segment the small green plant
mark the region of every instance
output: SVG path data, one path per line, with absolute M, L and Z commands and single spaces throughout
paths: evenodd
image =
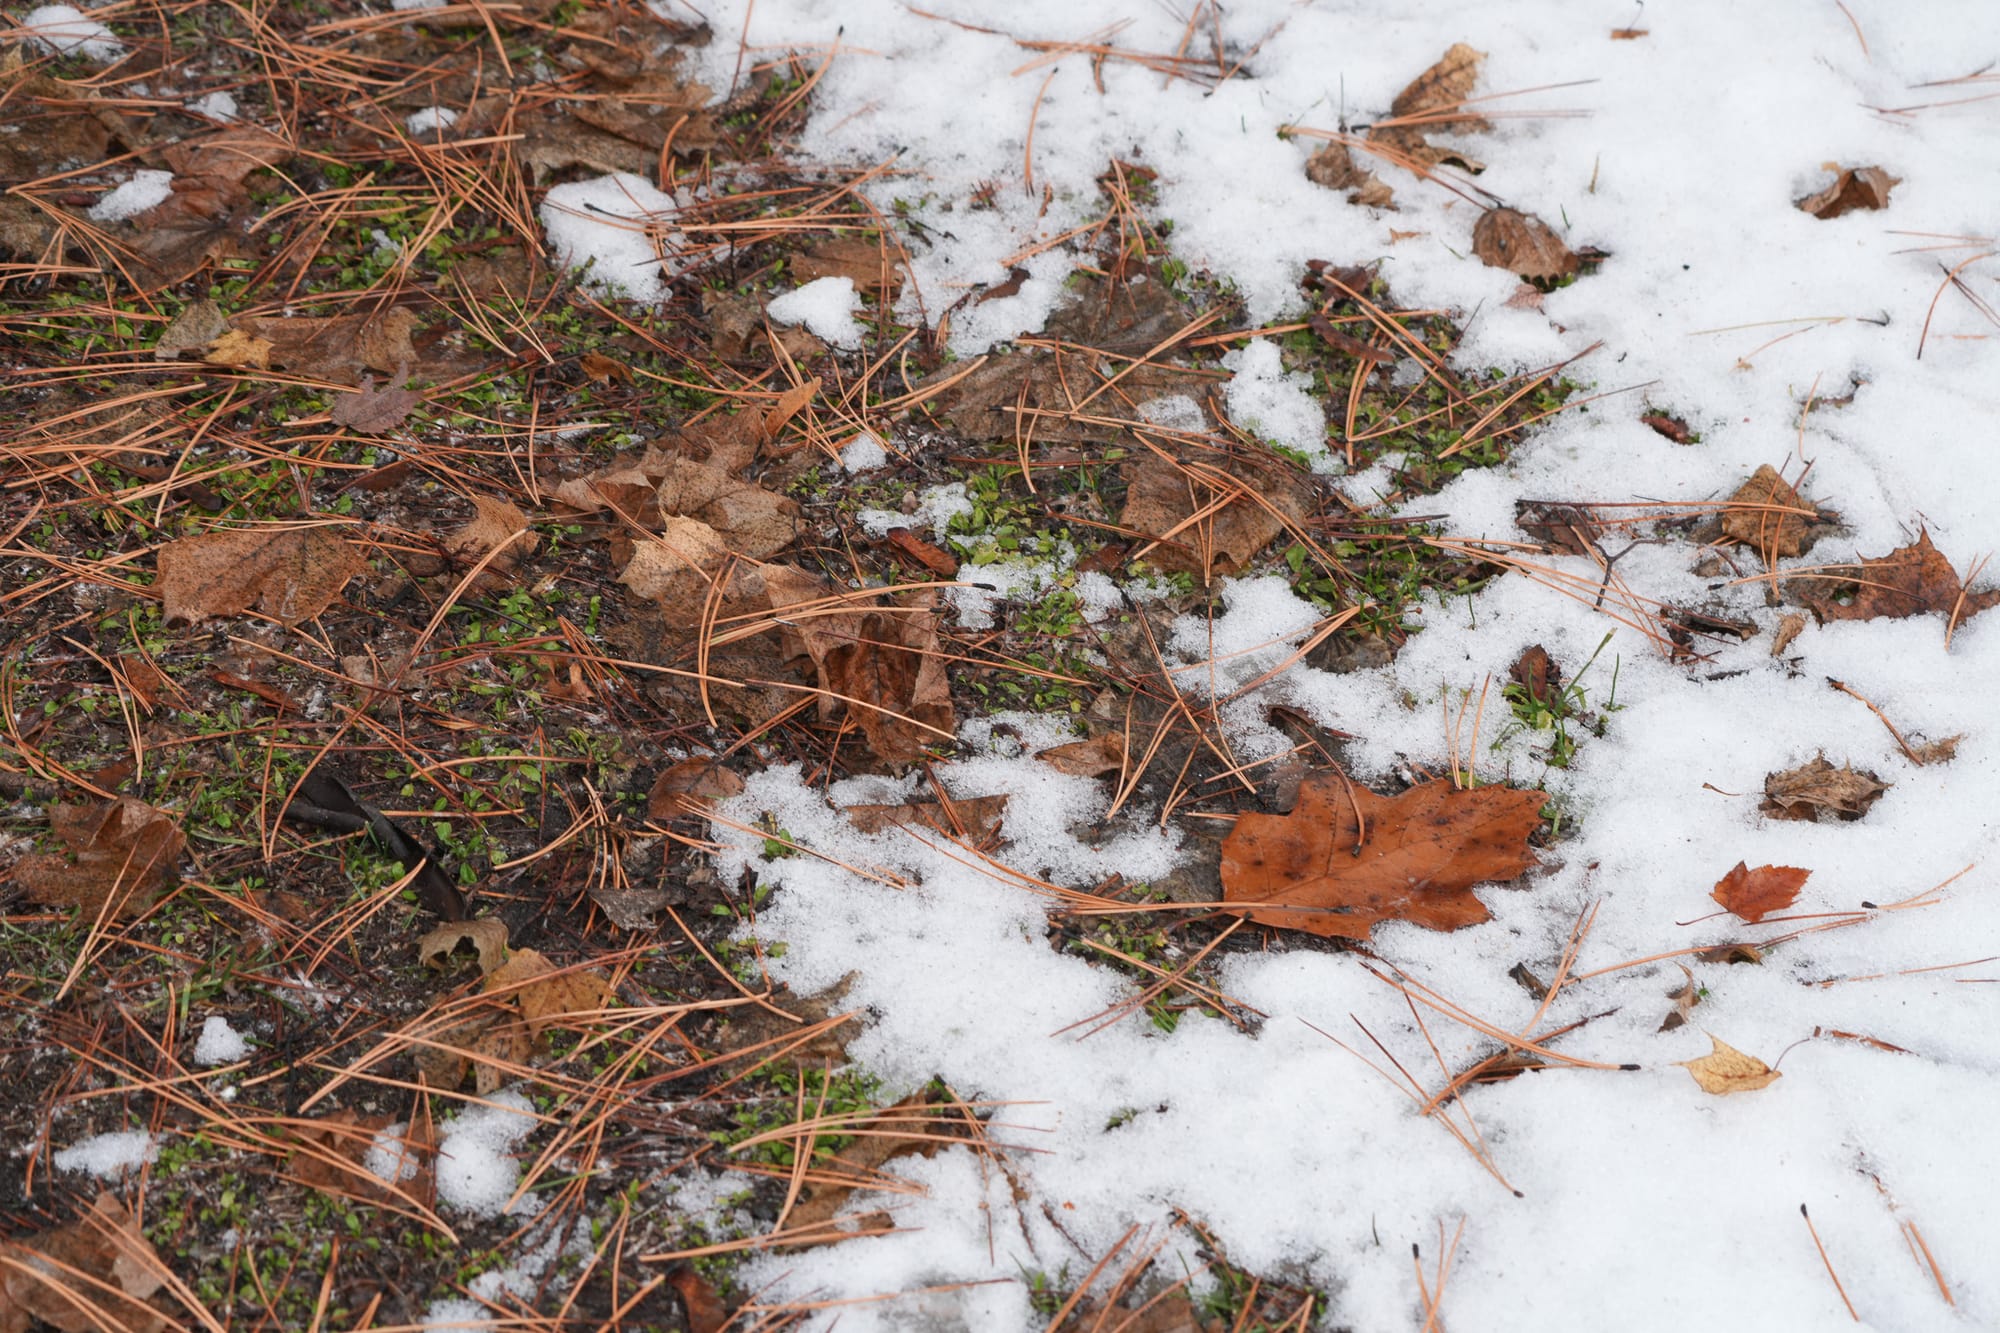
M 1540 693 L 1529 683 L 1511 682 L 1502 689 L 1502 697 L 1512 716 L 1492 745 L 1497 750 L 1514 736 L 1528 731 L 1545 737 L 1545 750 L 1550 766 L 1567 769 L 1576 753 L 1578 737 L 1571 729 L 1601 737 L 1607 728 L 1607 714 L 1621 710 L 1616 700 L 1619 661 L 1615 657 L 1610 689 L 1605 702 L 1592 712 L 1583 682 L 1585 677 L 1614 635 L 1608 631 L 1590 658 L 1566 685 L 1545 687 Z
M 732 1111 L 733 1128 L 712 1132 L 710 1138 L 725 1149 L 796 1123 L 802 1106 L 804 1117 L 862 1116 L 879 1106 L 880 1083 L 860 1070 L 833 1071 L 772 1066 L 760 1070 L 748 1080 L 750 1095 Z M 742 1160 L 788 1169 L 796 1163 L 797 1142 L 791 1139 L 777 1139 L 755 1145 L 739 1155 Z M 812 1141 L 812 1162 L 821 1165 L 855 1141 L 853 1135 L 817 1134 Z

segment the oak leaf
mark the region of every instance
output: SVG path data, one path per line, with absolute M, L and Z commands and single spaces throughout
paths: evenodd
M 1838 170 L 1835 180 L 1823 189 L 1795 201 L 1798 208 L 1822 220 L 1834 219 L 1852 211 L 1885 209 L 1888 205 L 1890 193 L 1901 180 L 1875 165 L 1853 168 L 1833 168 L 1829 163 L 1829 168 Z
M 1712 1053 L 1691 1061 L 1676 1062 L 1688 1070 L 1701 1089 L 1713 1095 L 1725 1095 L 1762 1089 L 1782 1076 L 1761 1060 L 1737 1050 L 1710 1034 Z
M 173 541 L 159 550 L 158 566 L 164 618 L 168 623 L 239 614 L 253 607 L 291 626 L 312 618 L 337 599 L 347 582 L 367 569 L 358 547 L 323 527 L 306 528 L 259 528 L 212 532 Z
M 1924 529 L 1916 542 L 1878 558 L 1864 558 L 1852 566 L 1828 566 L 1818 572 L 1821 579 L 1832 579 L 1833 594 L 1817 590 L 1826 584 L 1820 583 L 1799 598 L 1822 621 L 1900 618 L 1931 612 L 1945 615 L 1955 624 L 2000 602 L 2000 588 L 1976 593 L 1967 587 Z M 1837 600 L 1842 589 L 1853 588 L 1851 601 Z
M 1337 773 L 1316 775 L 1302 784 L 1296 806 L 1290 815 L 1244 814 L 1222 844 L 1220 870 L 1224 899 L 1257 923 L 1325 936 L 1365 939 L 1380 920 L 1402 920 L 1431 929 L 1451 930 L 1488 920 L 1490 913 L 1472 891 L 1475 884 L 1512 879 L 1538 863 L 1528 840 L 1540 827 L 1545 794 L 1497 786 L 1463 790 L 1441 778 L 1389 798 L 1355 785 Z
M 1747 923 L 1758 923 L 1771 913 L 1791 907 L 1811 872 L 1805 868 L 1765 865 L 1752 870 L 1744 862 L 1740 862 L 1714 886 L 1711 896 L 1718 904 Z
M 109 905 L 111 919 L 130 919 L 146 912 L 172 877 L 185 841 L 178 827 L 162 812 L 134 798 L 121 797 L 96 805 L 56 805 L 48 811 L 52 832 L 70 853 L 35 853 L 19 858 L 12 873 L 32 902 L 54 906 L 77 906 L 93 917 Z
M 1473 231 L 1473 253 L 1486 265 L 1503 269 L 1533 283 L 1548 283 L 1577 273 L 1580 259 L 1548 225 L 1535 216 L 1509 208 L 1494 208 L 1481 215 Z
M 708 574 L 731 556 L 730 546 L 711 525 L 695 519 L 671 516 L 664 518 L 659 535 L 638 540 L 618 581 L 631 588 L 637 596 L 662 602 L 664 608 L 691 621 L 698 619 L 710 585 Z
M 1767 775 L 1761 811 L 1769 818 L 1791 820 L 1815 820 L 1825 813 L 1849 822 L 1861 818 L 1888 787 L 1871 771 L 1853 769 L 1851 764 L 1836 768 L 1821 755 L 1801 766 Z

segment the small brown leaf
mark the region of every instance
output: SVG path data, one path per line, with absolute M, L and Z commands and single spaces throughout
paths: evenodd
M 164 621 L 196 621 L 213 616 L 231 616 L 255 608 L 291 626 L 312 618 L 337 599 L 348 581 L 367 569 L 359 548 L 324 526 L 304 529 L 255 528 L 213 532 L 178 539 L 161 548 L 157 560 Z
M 447 922 L 427 932 L 418 942 L 418 956 L 426 967 L 447 971 L 452 968 L 451 958 L 461 947 L 469 945 L 475 952 L 481 974 L 491 974 L 501 966 L 506 956 L 508 929 L 504 920 L 497 918 L 481 918 L 475 920 Z
M 659 774 L 648 794 L 648 817 L 656 821 L 664 821 L 687 815 L 704 815 L 712 802 L 739 794 L 744 790 L 743 778 L 713 759 L 692 758 L 672 764 Z
M 1674 1002 L 1674 1009 L 1668 1013 L 1659 1026 L 1658 1031 L 1671 1031 L 1686 1024 L 1693 1009 L 1701 1003 L 1701 987 L 1697 984 L 1691 971 L 1684 965 L 1679 965 L 1685 977 L 1684 985 L 1668 992 L 1668 998 Z
M 895 527 L 887 530 L 886 539 L 899 553 L 922 565 L 940 580 L 952 580 L 957 577 L 959 566 L 957 560 L 947 552 L 935 545 L 918 537 L 907 528 Z
M 1806 624 L 1806 617 L 1802 614 L 1794 612 L 1781 615 L 1779 624 L 1774 632 L 1770 655 L 1775 658 L 1781 656 L 1801 634 Z
M 1702 1090 L 1713 1095 L 1725 1095 L 1762 1089 L 1781 1077 L 1780 1073 L 1756 1058 L 1737 1050 L 1710 1034 L 1713 1049 L 1711 1054 L 1694 1060 L 1677 1062 L 1688 1070 Z
M 938 638 L 937 614 L 925 610 L 908 613 L 866 612 L 853 622 L 849 635 L 837 637 L 824 620 L 818 622 L 822 647 L 814 656 L 827 689 L 846 701 L 846 710 L 859 724 L 871 751 L 893 766 L 914 762 L 932 745 L 948 742 L 955 715 Z
M 1312 509 L 1311 481 L 1275 458 L 1211 456 L 1179 463 L 1150 451 L 1134 470 L 1120 522 L 1124 527 L 1160 541 L 1140 557 L 1162 570 L 1194 572 L 1205 579 L 1239 572 L 1290 523 L 1300 523 Z
M 1124 772 L 1127 762 L 1126 736 L 1121 732 L 1107 732 L 1087 740 L 1066 743 L 1038 752 L 1034 757 L 1061 772 L 1074 776 L 1094 777 Z
M 1890 175 L 1880 167 L 1838 168 L 1828 163 L 1828 169 L 1838 170 L 1835 180 L 1825 188 L 1795 201 L 1798 208 L 1822 220 L 1829 220 L 1857 210 L 1882 210 L 1888 206 L 1890 193 L 1901 179 Z
M 1008 796 L 1001 794 L 952 800 L 948 805 L 937 801 L 918 801 L 899 804 L 859 804 L 843 807 L 851 822 L 862 833 L 879 834 L 891 828 L 906 828 L 919 832 L 930 831 L 952 839 L 962 839 L 977 847 L 987 847 L 999 836 L 1002 827 Z
M 168 325 L 154 345 L 153 354 L 156 360 L 174 360 L 183 353 L 207 347 L 226 335 L 229 331 L 227 318 L 214 301 L 205 297 L 189 303 Z
M 0 1328 L 16 1333 L 38 1318 L 64 1333 L 97 1333 L 111 1328 L 123 1333 L 160 1333 L 170 1322 L 146 1302 L 162 1289 L 167 1269 L 132 1214 L 118 1197 L 105 1192 L 73 1223 L 14 1242 L 0 1241 Z
M 12 868 L 15 881 L 23 886 L 30 900 L 44 905 L 79 907 L 92 918 L 110 906 L 110 920 L 133 919 L 148 910 L 174 875 L 185 841 L 178 827 L 162 812 L 134 798 L 120 797 L 95 806 L 56 805 L 48 811 L 52 831 L 69 853 L 34 853 L 21 857 Z
M 1486 265 L 1507 270 L 1532 283 L 1549 283 L 1575 274 L 1580 266 L 1578 256 L 1538 217 L 1509 208 L 1494 208 L 1481 215 L 1473 230 L 1473 253 Z
M 271 369 L 271 355 L 274 349 L 273 342 L 240 328 L 229 328 L 209 344 L 203 358 L 205 363 L 232 368 L 266 370 Z
M 607 981 L 595 972 L 584 970 L 559 970 L 535 949 L 513 949 L 504 964 L 486 978 L 483 989 L 486 993 L 507 990 L 526 1024 L 529 1038 L 539 1038 L 548 1027 L 569 1016 L 593 1017 L 615 997 Z
M 1332 140 L 1310 156 L 1306 162 L 1305 173 L 1310 181 L 1327 189 L 1346 191 L 1348 203 L 1373 208 L 1393 208 L 1393 189 L 1372 172 L 1357 166 L 1348 143 Z
M 859 238 L 836 238 L 815 246 L 790 260 L 791 275 L 801 284 L 825 277 L 848 277 L 858 290 L 885 295 L 893 301 L 901 290 L 902 278 L 898 260 L 892 247 L 885 243 Z
M 1870 771 L 1853 769 L 1851 764 L 1837 769 L 1822 755 L 1796 768 L 1766 775 L 1765 798 L 1759 809 L 1769 818 L 1795 820 L 1815 820 L 1829 814 L 1847 822 L 1861 818 L 1889 786 Z
M 1687 422 L 1678 417 L 1661 412 L 1652 412 L 1641 415 L 1640 421 L 1658 434 L 1677 444 L 1685 445 L 1693 442 L 1694 432 Z
M 405 388 L 376 389 L 372 376 L 363 374 L 359 390 L 335 395 L 329 413 L 332 423 L 365 434 L 382 434 L 401 426 L 409 415 L 423 400 L 421 393 Z
M 729 1313 L 713 1286 L 692 1268 L 681 1268 L 668 1275 L 665 1281 L 681 1295 L 689 1333 L 720 1333 L 729 1323 Z
M 631 372 L 626 364 L 613 358 L 597 352 L 586 352 L 580 360 L 580 368 L 588 379 L 599 382 L 629 382 Z
M 1563 672 L 1542 646 L 1537 644 L 1525 650 L 1509 670 L 1510 678 L 1525 688 L 1533 702 L 1545 705 L 1553 700 L 1553 692 L 1560 689 Z
M 519 508 L 512 503 L 476 493 L 471 497 L 476 510 L 474 518 L 454 531 L 445 542 L 447 549 L 464 559 L 478 562 L 497 547 L 501 551 L 487 568 L 503 571 L 512 569 L 518 561 L 534 551 L 539 542 L 539 536 L 527 530 L 529 521 Z
M 1777 558 L 1801 555 L 1811 544 L 1808 525 L 1817 522 L 1818 514 L 1770 464 L 1762 465 L 1731 497 L 1721 516 L 1722 535 L 1764 555 L 1767 565 L 1774 565 Z
M 1791 907 L 1811 872 L 1801 868 L 1767 865 L 1750 870 L 1745 862 L 1740 862 L 1715 885 L 1711 895 L 1717 903 L 1747 923 L 1758 923 L 1771 913 Z
M 1611 30 L 1610 35 L 1612 41 L 1641 39 L 1649 35 L 1648 29 L 1626 27 Z
M 1405 920 L 1430 929 L 1451 930 L 1487 920 L 1490 914 L 1471 889 L 1480 883 L 1512 879 L 1538 863 L 1528 840 L 1540 827 L 1545 794 L 1492 785 L 1464 791 L 1443 778 L 1386 798 L 1330 772 L 1305 781 L 1291 815 L 1243 814 L 1222 844 L 1220 872 L 1224 898 L 1255 922 L 1325 936 L 1365 939 L 1380 920 Z
M 1900 618 L 1926 613 L 1943 614 L 1956 624 L 2000 602 L 2000 589 L 1974 593 L 1961 581 L 1948 559 L 1932 544 L 1927 531 L 1921 531 L 1917 542 L 1879 558 L 1863 559 L 1853 566 L 1824 566 L 1816 580 L 1797 596 L 1822 621 Z M 1852 600 L 1838 601 L 1838 589 L 1853 587 Z M 1826 593 L 1827 579 L 1837 592 Z

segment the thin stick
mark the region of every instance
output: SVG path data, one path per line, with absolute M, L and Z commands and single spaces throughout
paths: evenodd
M 1824 1246 L 1811 1219 L 1806 1205 L 1802 1203 L 1800 1207 L 1801 1216 L 1805 1219 L 1822 1261 L 1852 1320 L 1857 1323 L 1861 1322 L 1859 1316 L 1847 1294 L 1831 1263 Z

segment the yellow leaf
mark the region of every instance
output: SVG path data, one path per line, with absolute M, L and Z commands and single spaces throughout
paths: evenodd
M 1698 1059 L 1679 1063 L 1688 1070 L 1701 1088 L 1713 1096 L 1763 1089 L 1782 1075 L 1761 1060 L 1737 1050 L 1710 1034 L 1713 1053 Z
M 249 369 L 270 369 L 270 355 L 274 348 L 274 342 L 241 329 L 231 328 L 211 343 L 203 358 L 206 363 L 229 367 Z

